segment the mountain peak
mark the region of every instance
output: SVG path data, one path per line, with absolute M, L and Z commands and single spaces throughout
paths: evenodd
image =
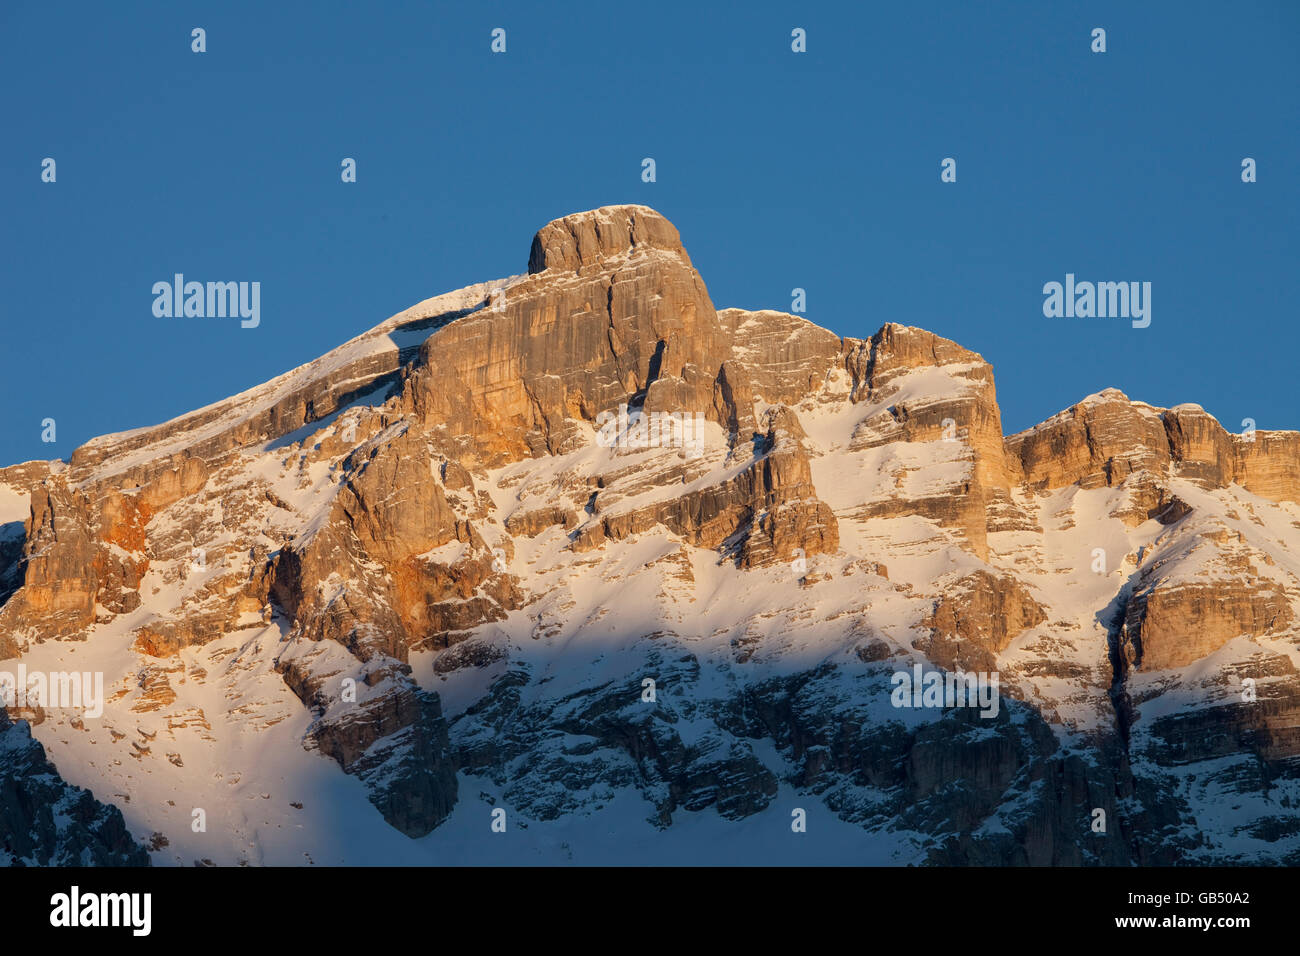
M 585 267 L 597 265 L 605 259 L 648 248 L 678 254 L 689 263 L 677 229 L 657 211 L 642 205 L 627 204 L 608 206 L 569 215 L 552 221 L 537 232 L 532 242 L 528 271 L 532 275 L 551 269 L 578 272 Z

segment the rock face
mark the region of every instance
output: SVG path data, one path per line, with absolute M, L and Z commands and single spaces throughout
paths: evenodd
M 102 720 L 55 702 L 28 708 L 36 735 L 54 747 L 67 778 L 122 801 L 122 824 L 177 862 L 472 862 L 491 807 L 504 810 L 526 858 L 590 859 L 598 842 L 667 847 L 687 819 L 694 859 L 721 863 L 742 834 L 789 826 L 784 794 L 847 825 L 825 853 L 848 852 L 855 862 L 1017 864 L 1300 862 L 1300 832 L 1287 811 L 1300 799 L 1296 609 L 1300 596 L 1300 436 L 1293 432 L 1228 432 L 1196 405 L 1154 408 L 1108 388 L 1019 435 L 1003 436 L 992 368 L 981 356 L 931 332 L 890 322 L 868 339 L 844 338 L 788 313 L 715 308 L 674 227 L 653 209 L 615 205 L 550 222 L 533 237 L 526 273 L 431 298 L 273 382 L 161 425 L 93 440 L 62 461 L 0 468 L 0 669 L 102 671 L 106 688 Z M 996 675 L 999 707 L 894 698 L 898 678 Z M 79 831 L 64 841 L 100 861 L 136 857 L 129 837 L 102 822 L 103 849 Z M 58 835 L 28 819 L 41 835 L 16 857 L 55 860 Z M 17 793 L 45 784 L 40 761 L 24 759 L 10 775 Z M 214 822 L 204 836 L 189 827 L 199 793 Z
M 576 448 L 582 434 L 578 422 L 593 422 L 599 413 L 617 408 L 620 403 L 641 404 L 651 384 L 671 390 L 687 411 L 711 407 L 714 386 L 729 343 L 704 286 L 681 245 L 676 229 L 658 214 L 642 207 L 618 207 L 558 220 L 543 228 L 534 239 L 527 277 L 506 287 L 482 313 L 441 330 L 422 345 L 422 362 L 409 387 L 412 409 L 465 464 L 498 464 L 541 452 L 559 453 Z
M 132 839 L 117 808 L 100 803 L 87 791 L 66 784 L 46 758 L 44 749 L 32 738 L 26 722 L 12 722 L 4 709 L 0 708 L 0 863 L 12 866 L 146 866 L 150 862 L 145 848 Z
M 1296 501 L 1300 484 L 1300 435 L 1293 431 L 1281 432 L 1253 432 L 1249 437 L 1233 435 L 1234 465 L 1234 481 L 1256 494 L 1274 501 Z
M 1244 536 L 1234 532 L 1221 522 L 1194 515 L 1194 509 L 1188 509 L 1188 517 L 1181 519 L 1177 547 L 1167 547 L 1141 566 L 1125 608 L 1124 635 L 1131 663 L 1147 671 L 1184 667 L 1206 657 L 1238 637 L 1263 637 L 1288 633 L 1293 624 L 1292 600 L 1278 582 L 1254 568 L 1254 556 Z
M 1024 481 L 1037 488 L 1051 489 L 1074 483 L 1086 487 L 1117 486 L 1134 474 L 1173 472 L 1209 488 L 1224 488 L 1234 483 L 1273 501 L 1295 501 L 1300 493 L 1300 438 L 1295 432 L 1252 432 L 1247 435 L 1231 435 L 1197 405 L 1185 404 L 1166 411 L 1130 399 L 1117 389 L 1106 389 L 1028 431 L 1006 439 L 1008 457 L 1017 462 Z
M 1291 607 L 1285 597 L 1272 589 L 1253 586 L 1249 580 L 1241 580 L 1234 588 L 1221 581 L 1200 585 L 1182 583 L 1164 586 L 1154 582 L 1136 596 L 1128 606 L 1126 622 L 1129 637 L 1135 647 L 1135 663 L 1152 671 L 1186 666 L 1210 654 L 1237 636 L 1269 635 L 1286 629 L 1292 622 Z
M 849 450 L 924 444 L 945 450 L 939 461 L 918 470 L 925 481 L 916 491 L 908 490 L 906 472 L 894 474 L 893 488 L 886 484 L 865 513 L 876 518 L 918 514 L 960 531 L 971 549 L 982 558 L 986 558 L 989 509 L 1007 500 L 1009 482 L 991 366 L 978 355 L 924 330 L 887 324 L 868 342 L 857 344 L 847 356 L 847 366 L 853 378 L 852 398 L 875 409 L 856 424 Z
M 24 584 L 17 597 L 17 613 L 28 619 L 43 618 L 55 635 L 77 631 L 93 621 L 98 580 L 95 571 L 95 548 L 86 520 L 89 503 L 76 495 L 62 478 L 52 478 L 33 489 L 30 522 L 24 554 Z
M 755 436 L 752 461 L 735 475 L 717 484 L 708 484 L 678 497 L 633 510 L 618 508 L 618 490 L 609 496 L 598 490 L 589 505 L 600 519 L 584 523 L 575 533 L 574 551 L 590 550 L 662 526 L 697 547 L 728 552 L 740 567 L 755 567 L 790 560 L 796 556 L 836 551 L 839 534 L 832 510 L 816 497 L 803 433 L 793 412 L 779 405 L 764 414 L 765 434 Z
M 1024 631 L 1046 620 L 1046 614 L 1023 585 L 1009 576 L 995 576 L 985 571 L 979 571 L 950 585 L 950 590 L 936 601 L 932 613 L 923 621 L 932 631 L 923 648 L 928 659 L 946 669 L 995 671 L 997 655 Z
M 1024 481 L 1031 486 L 1048 490 L 1074 484 L 1084 488 L 1111 487 L 1142 471 L 1163 471 L 1170 463 L 1170 449 L 1159 410 L 1129 400 L 1117 389 L 1107 389 L 1028 431 L 1007 439 L 1008 454 L 1017 461 Z

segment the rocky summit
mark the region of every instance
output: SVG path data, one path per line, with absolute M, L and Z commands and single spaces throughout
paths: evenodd
M 1300 433 L 1230 433 L 1196 404 L 1159 409 L 1107 388 L 1020 434 L 1004 435 L 991 366 L 978 354 L 926 330 L 888 323 L 867 340 L 842 337 L 793 314 L 716 308 L 671 222 L 645 206 L 613 206 L 554 220 L 533 237 L 525 273 L 432 297 L 279 379 L 161 425 L 95 438 L 63 460 L 0 468 L 0 672 L 103 673 L 103 715 L 10 694 L 0 728 L 0 858 L 33 862 L 280 864 L 568 862 L 837 862 L 915 864 L 1300 864 Z M 969 676 L 998 695 L 977 708 L 953 694 Z

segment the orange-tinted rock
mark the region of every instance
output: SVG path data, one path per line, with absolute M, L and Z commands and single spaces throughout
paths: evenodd
M 1300 433 L 1293 431 L 1256 431 L 1251 441 L 1240 435 L 1233 436 L 1234 466 L 1234 480 L 1255 494 L 1275 501 L 1300 501 Z
M 599 414 L 636 401 L 655 379 L 676 380 L 683 411 L 711 408 L 715 381 L 730 344 L 704 286 L 670 223 L 644 206 L 609 207 L 555 221 L 542 229 L 534 241 L 529 276 L 509 286 L 500 297 L 500 311 L 489 309 L 439 329 L 421 347 L 422 366 L 411 383 L 412 407 L 422 421 L 444 440 L 448 453 L 464 462 L 500 463 L 540 453 L 569 451 Z
M 1234 453 L 1232 440 L 1219 423 L 1197 405 L 1180 405 L 1165 412 L 1162 416 L 1170 448 L 1170 454 L 1178 474 L 1196 481 L 1209 488 L 1221 488 L 1232 482 L 1234 475 Z
M 1047 619 L 1046 613 L 1025 587 L 1013 577 L 978 571 L 948 586 L 923 623 L 930 628 L 930 634 L 918 645 L 934 663 L 949 669 L 996 671 L 995 657 L 1023 632 Z
M 9 652 L 14 651 L 9 635 L 26 628 L 39 627 L 44 636 L 67 636 L 76 633 L 94 621 L 95 598 L 99 584 L 96 572 L 96 544 L 88 520 L 89 504 L 85 497 L 69 488 L 65 479 L 55 475 L 31 489 L 31 514 L 25 551 L 23 586 L 0 612 L 0 641 L 10 643 Z
M 1006 441 L 1008 455 L 1017 461 L 1025 482 L 1033 487 L 1048 490 L 1072 484 L 1085 488 L 1114 487 L 1141 469 L 1163 472 L 1170 461 L 1169 445 L 1159 410 L 1130 401 L 1117 389 L 1108 389 L 1081 402 L 1030 430 L 1009 437 Z
M 574 550 L 583 551 L 603 546 L 605 542 L 621 540 L 661 525 L 698 547 L 717 549 L 730 541 L 732 556 L 741 567 L 756 567 L 832 551 L 838 547 L 838 527 L 832 511 L 817 498 L 797 416 L 789 409 L 778 405 L 765 414 L 766 435 L 757 440 L 757 460 L 731 479 L 633 510 L 602 513 L 599 493 L 593 502 L 599 518 L 580 527 L 573 544 Z

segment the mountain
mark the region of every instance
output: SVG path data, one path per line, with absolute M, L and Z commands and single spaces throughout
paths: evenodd
M 69 783 L 117 801 L 128 829 L 158 863 L 828 862 L 966 864 L 1300 864 L 1300 433 L 1229 433 L 1195 404 L 1159 409 L 1107 388 L 1020 434 L 1004 436 L 991 366 L 976 353 L 925 330 L 889 323 L 867 340 L 841 337 L 794 314 L 715 308 L 673 225 L 648 207 L 616 205 L 555 220 L 534 236 L 526 273 L 433 297 L 280 378 L 162 425 L 96 438 L 62 460 L 0 468 L 0 671 L 103 673 L 106 702 L 97 720 L 66 707 L 14 706 Z M 974 706 L 935 706 L 909 683 L 931 672 L 960 690 L 959 673 L 995 692 Z M 10 824 L 8 790 L 0 794 L 0 836 Z

